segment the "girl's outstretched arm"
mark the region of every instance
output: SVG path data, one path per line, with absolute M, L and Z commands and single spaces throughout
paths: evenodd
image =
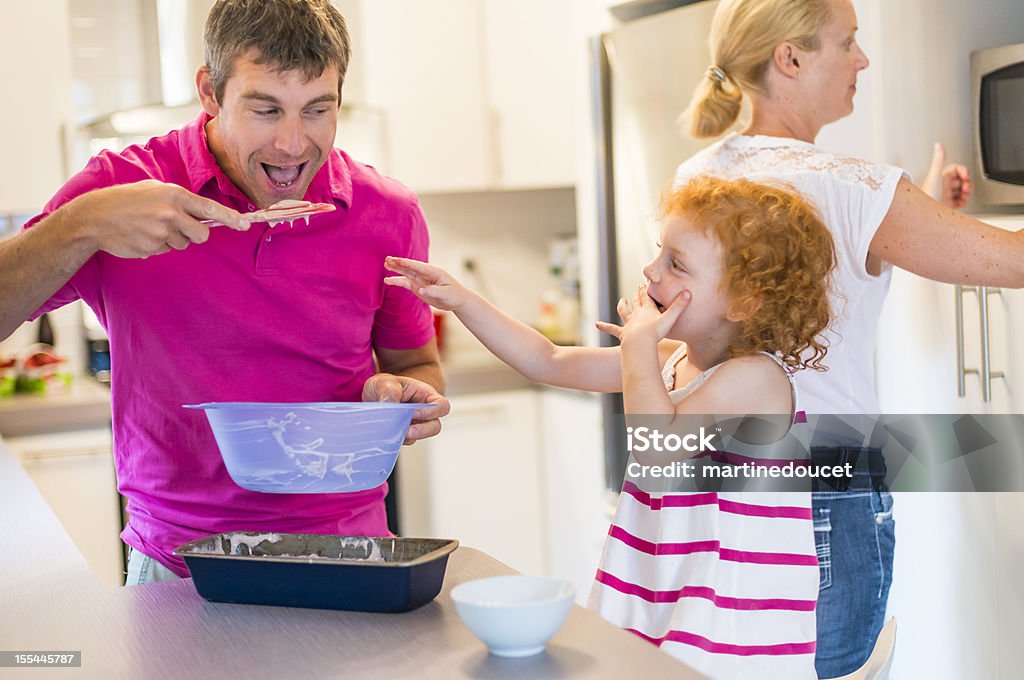
M 493 354 L 532 381 L 562 387 L 599 392 L 616 392 L 622 389 L 619 348 L 560 347 L 556 345 L 534 329 L 505 313 L 462 284 L 441 268 L 426 263 L 399 257 L 386 257 L 385 267 L 399 276 L 385 278 L 384 283 L 407 289 L 432 306 L 454 312 L 459 319 Z

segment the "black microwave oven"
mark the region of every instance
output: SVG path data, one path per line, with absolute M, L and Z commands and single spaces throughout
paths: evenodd
M 976 196 L 980 203 L 995 206 L 1024 205 L 1024 44 L 1019 44 L 973 51 L 971 55 L 971 73 L 974 127 L 973 125 L 975 163 L 979 171 L 975 178 Z

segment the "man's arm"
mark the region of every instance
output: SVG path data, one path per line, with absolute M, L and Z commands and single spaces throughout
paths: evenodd
M 7 338 L 36 310 L 69 280 L 72 275 L 84 264 L 95 251 L 81 230 L 65 223 L 68 212 L 59 210 L 32 228 L 0 243 L 0 305 L 0 340 Z
M 430 408 L 419 409 L 415 414 L 405 441 L 406 445 L 437 434 L 441 431 L 440 419 L 450 411 L 450 403 L 442 394 L 445 384 L 436 343 L 433 339 L 424 345 L 412 350 L 375 349 L 379 371 L 364 384 L 362 395 L 363 401 L 387 401 L 432 404 Z
M 95 252 L 104 251 L 120 257 L 143 258 L 207 241 L 210 227 L 199 220 L 209 219 L 243 231 L 250 226 L 237 212 L 176 185 L 147 180 L 141 182 L 100 189 L 78 196 L 39 221 L 31 228 L 0 244 L 0 332 L 0 339 L 6 338 L 66 282 Z
M 425 346 L 410 350 L 396 350 L 381 348 L 375 349 L 380 372 L 409 377 L 427 383 L 440 393 L 445 391 L 445 382 L 435 339 L 431 339 Z

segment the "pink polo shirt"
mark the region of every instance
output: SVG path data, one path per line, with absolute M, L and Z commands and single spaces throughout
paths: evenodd
M 142 260 L 97 253 L 35 315 L 81 298 L 94 310 L 110 337 L 114 454 L 119 490 L 126 498 L 130 518 L 122 539 L 185 577 L 184 562 L 170 554 L 176 546 L 200 536 L 232 530 L 250 530 L 353 535 L 388 535 L 383 502 L 388 486 L 350 494 L 267 494 L 247 491 L 234 484 L 224 466 L 204 413 L 182 408 L 183 404 L 220 401 L 359 401 L 364 381 L 375 373 L 372 348 L 414 349 L 434 337 L 430 308 L 402 289 L 383 286 L 387 254 L 427 260 L 429 235 L 415 195 L 404 186 L 334 149 L 311 183 L 306 200 L 336 204 L 337 210 L 296 226 L 256 224 L 246 233 L 215 227 L 206 243 Z M 26 228 L 71 199 L 96 188 L 151 178 L 176 184 L 242 212 L 254 209 L 250 201 L 220 170 L 207 146 L 204 125 L 210 118 L 205 113 L 182 129 L 118 153 L 102 152 L 68 182 Z

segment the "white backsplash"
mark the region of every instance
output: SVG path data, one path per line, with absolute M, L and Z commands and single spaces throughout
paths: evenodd
M 476 290 L 487 293 L 498 307 L 526 323 L 535 323 L 538 319 L 541 293 L 556 283 L 548 270 L 548 244 L 558 236 L 576 232 L 575 191 L 571 188 L 528 191 L 503 191 L 421 195 L 420 199 L 430 230 L 430 260 Z M 490 360 L 490 355 L 453 316 L 445 320 L 445 361 L 449 364 L 481 363 Z M 476 274 L 467 271 L 463 265 L 468 258 L 476 264 Z

